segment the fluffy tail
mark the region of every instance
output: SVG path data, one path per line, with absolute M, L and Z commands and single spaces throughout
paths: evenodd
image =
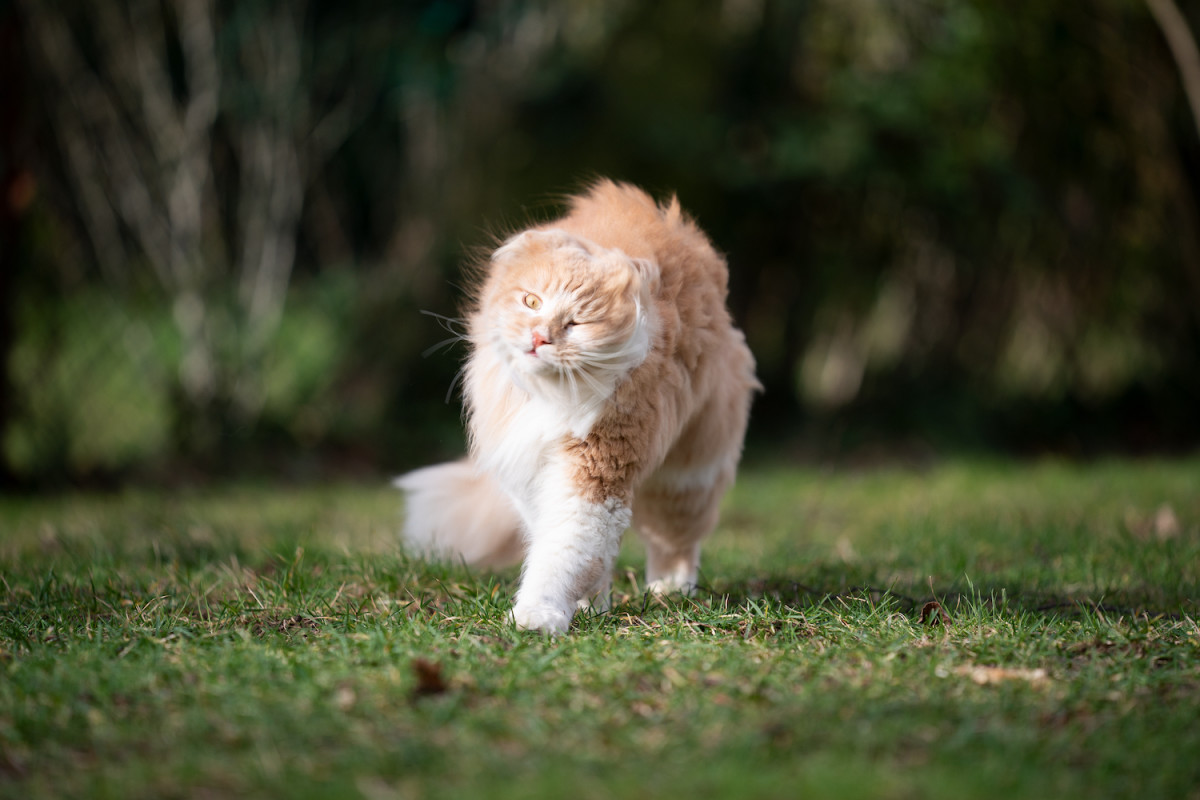
M 407 493 L 403 537 L 410 550 L 426 557 L 456 561 L 483 567 L 500 567 L 520 562 L 524 555 L 520 518 L 508 499 L 488 474 L 478 470 L 468 459 L 419 469 L 396 479 L 393 484 Z

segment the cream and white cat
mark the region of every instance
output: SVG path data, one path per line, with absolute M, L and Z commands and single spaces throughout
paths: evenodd
M 467 460 L 420 469 L 396 480 L 408 494 L 404 535 L 409 546 L 424 554 L 493 567 L 525 559 L 512 617 L 519 628 L 564 633 L 577 607 L 607 607 L 612 567 L 624 531 L 632 525 L 646 542 L 648 586 L 654 591 L 690 590 L 696 584 L 701 541 L 716 525 L 720 500 L 734 479 L 756 382 L 752 355 L 727 313 L 727 264 L 674 198 L 661 207 L 635 186 L 603 181 L 571 200 L 569 212 L 559 220 L 524 231 L 506 240 L 484 265 L 468 317 L 469 358 L 465 370 L 465 394 L 471 453 Z

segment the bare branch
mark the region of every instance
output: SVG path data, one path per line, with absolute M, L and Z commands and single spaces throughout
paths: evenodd
M 1145 0 L 1167 42 L 1181 76 L 1188 101 L 1198 133 L 1200 135 L 1200 52 L 1195 39 L 1191 33 L 1186 19 L 1172 0 Z

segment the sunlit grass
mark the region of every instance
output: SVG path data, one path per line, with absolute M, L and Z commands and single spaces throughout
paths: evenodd
M 409 561 L 395 547 L 399 500 L 385 488 L 270 489 L 237 487 L 202 494 L 83 496 L 0 500 L 0 794 L 16 797 L 471 797 L 758 796 L 890 797 L 1187 796 L 1200 784 L 1200 492 L 1200 463 L 1183 461 L 1089 465 L 952 464 L 919 474 L 890 470 L 842 474 L 768 466 L 746 469 L 706 554 L 702 590 L 693 597 L 656 600 L 641 594 L 639 546 L 630 540 L 620 558 L 613 611 L 577 618 L 570 636 L 555 641 L 515 631 L 504 621 L 517 574 L 475 575 L 462 568 Z

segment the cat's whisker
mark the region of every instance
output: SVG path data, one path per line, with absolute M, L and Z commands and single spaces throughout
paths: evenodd
M 468 323 L 464 319 L 442 315 L 432 311 L 421 309 L 419 313 L 433 318 L 437 320 L 443 329 L 459 338 L 463 339 L 467 338 L 468 334 L 466 328 Z
M 554 362 L 552 365 L 556 378 L 561 381 L 565 379 L 569 381 L 571 377 L 566 365 L 560 362 Z
M 453 335 L 426 348 L 421 354 L 423 358 L 452 346 L 456 343 L 461 341 L 470 343 L 470 336 L 466 328 L 467 322 L 460 318 L 449 317 L 421 308 L 420 313 L 434 318 L 444 330 Z M 465 368 L 457 371 L 449 384 L 444 399 L 444 403 L 449 404 L 454 391 L 464 377 Z
M 465 374 L 465 367 L 459 369 L 455 374 L 448 387 L 444 400 L 444 404 L 449 404 L 455 389 L 463 379 Z
M 621 375 L 629 371 L 634 364 L 629 359 L 622 362 L 610 363 L 600 363 L 584 361 L 583 364 L 589 369 L 595 373 L 603 373 L 610 376 L 617 375 Z
M 449 338 L 439 341 L 422 351 L 422 357 L 426 357 L 459 341 L 469 341 L 469 333 L 466 329 L 467 322 L 463 319 L 449 317 L 427 310 L 422 309 L 419 313 L 434 318 L 445 331 L 453 335 Z
M 597 371 L 616 374 L 620 374 L 625 372 L 633 365 L 627 360 L 623 362 L 609 363 L 584 362 L 586 366 Z
M 574 368 L 567 370 L 573 403 L 577 405 L 582 404 L 584 400 L 583 394 L 580 389 L 580 382 L 586 383 L 591 391 L 593 398 L 598 394 L 596 386 L 590 381 L 588 375 Z
M 421 354 L 423 358 L 448 347 L 460 341 L 466 341 L 466 336 L 456 335 L 440 341 L 425 349 Z
M 602 397 L 608 394 L 607 387 L 598 379 L 585 370 L 579 370 L 575 372 L 589 387 L 595 396 Z
M 639 342 L 630 341 L 614 351 L 584 350 L 579 353 L 580 359 L 592 364 L 599 366 L 610 364 L 615 364 L 624 367 L 632 360 L 637 360 L 637 356 L 644 350 Z
M 579 389 L 575 372 L 562 366 L 560 373 L 566 377 L 569 391 L 570 398 L 573 404 L 577 405 L 580 401 Z
M 591 350 L 581 349 L 579 352 L 580 357 L 590 360 L 611 360 L 627 356 L 633 348 L 627 346 L 623 346 L 615 351 Z

